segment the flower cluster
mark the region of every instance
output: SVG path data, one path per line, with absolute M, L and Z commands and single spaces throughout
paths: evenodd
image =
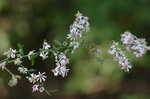
M 117 42 L 113 42 L 109 50 L 109 53 L 115 56 L 115 60 L 119 62 L 118 63 L 122 70 L 123 69 L 125 71 L 129 72 L 129 68 L 130 70 L 132 68 L 132 66 L 128 59 L 125 55 L 125 51 L 124 53 L 119 46 L 119 43 Z
M 80 44 L 79 45 L 79 40 L 83 35 L 84 32 L 88 32 L 89 30 L 89 25 L 90 25 L 88 21 L 88 17 L 82 16 L 82 15 L 79 11 L 76 15 L 76 18 L 74 22 L 70 27 L 70 32 L 67 36 L 67 40 L 68 38 L 70 42 L 69 46 L 73 48 L 72 53 L 76 50 L 74 49 L 77 49 L 78 48 Z
M 29 69 L 25 63 L 24 60 L 29 60 L 27 61 L 31 62 L 31 65 L 34 65 L 35 60 L 37 57 L 41 57 L 44 60 L 48 58 L 50 54 L 53 54 L 55 58 L 56 68 L 51 71 L 54 73 L 54 76 L 59 76 L 59 75 L 63 77 L 67 76 L 67 73 L 69 72 L 69 68 L 68 70 L 67 66 L 69 64 L 69 60 L 67 56 L 65 56 L 70 54 L 70 52 L 74 52 L 75 49 L 79 47 L 80 43 L 79 41 L 83 35 L 83 33 L 88 31 L 89 30 L 89 26 L 88 17 L 82 16 L 81 12 L 76 15 L 76 18 L 72 25 L 70 27 L 70 32 L 67 36 L 67 39 L 61 44 L 58 41 L 56 46 L 55 45 L 52 46 L 45 41 L 44 41 L 41 49 L 29 51 L 26 55 L 23 49 L 23 46 L 19 45 L 18 46 L 19 49 L 13 49 L 11 48 L 6 52 L 4 54 L 7 58 L 1 61 L 0 62 L 0 67 L 1 69 L 6 71 L 7 72 L 11 75 L 11 79 L 9 81 L 8 85 L 12 87 L 16 85 L 17 85 L 19 78 L 20 80 L 22 76 L 23 77 L 27 78 L 28 81 L 33 84 L 33 88 L 32 86 L 33 92 L 44 92 L 48 93 L 45 89 L 44 87 L 43 87 L 47 77 L 45 72 L 43 73 L 39 72 L 38 74 L 33 73 L 38 71 L 34 70 L 36 69 Z M 16 68 L 20 75 L 17 75 L 10 71 L 7 67 L 8 64 L 12 64 L 16 65 Z M 57 45 L 61 45 L 60 46 L 57 46 Z
M 45 89 L 42 85 L 42 83 L 46 81 L 47 76 L 45 76 L 45 71 L 44 73 L 40 73 L 39 71 L 38 75 L 34 74 L 35 73 L 30 74 L 30 76 L 25 77 L 27 78 L 29 82 L 33 84 L 32 88 L 33 90 L 31 91 L 36 92 L 44 92 L 45 90 Z
M 54 76 L 62 75 L 60 76 L 65 77 L 69 71 L 70 70 L 66 68 L 66 65 L 69 64 L 69 60 L 64 53 L 60 52 L 62 53 L 57 53 L 59 52 L 55 53 L 54 53 L 56 65 L 56 68 L 51 71 L 54 73 Z
M 145 39 L 141 38 L 137 38 L 136 36 L 129 32 L 124 32 L 121 36 L 121 40 L 124 45 L 125 45 L 127 50 L 129 50 L 133 51 L 133 53 L 136 57 L 140 57 L 144 55 L 147 51 L 149 48 L 147 45 L 147 41 L 146 43 Z
M 116 56 L 115 57 L 115 58 L 121 66 L 121 68 L 125 70 L 126 71 L 130 71 L 128 70 L 132 68 L 132 67 L 131 63 L 128 60 L 127 56 L 125 56 L 125 53 L 129 52 L 127 51 L 132 51 L 133 53 L 136 57 L 140 57 L 144 55 L 150 48 L 150 47 L 147 46 L 147 42 L 144 40 L 146 39 L 138 38 L 136 36 L 129 32 L 124 32 L 121 36 L 121 41 L 120 45 L 124 48 L 120 49 L 122 48 L 118 46 L 119 44 L 119 42 L 115 43 L 117 42 L 113 42 L 113 43 L 110 48 L 109 53 Z M 124 49 L 126 50 L 121 50 Z
M 68 55 L 71 53 L 69 52 L 74 53 L 75 50 L 79 47 L 83 37 L 84 33 L 89 31 L 89 26 L 90 26 L 89 22 L 89 18 L 85 16 L 78 12 L 76 15 L 76 19 L 70 27 L 69 33 L 65 39 L 66 39 L 63 43 L 59 42 L 55 42 L 57 43 L 56 47 L 55 45 L 52 46 L 45 41 L 44 41 L 41 49 L 29 51 L 26 55 L 23 51 L 20 46 L 18 50 L 10 48 L 7 52 L 3 53 L 7 58 L 1 61 L 0 62 L 0 69 L 4 70 L 10 74 L 11 75 L 11 79 L 9 80 L 8 85 L 12 87 L 16 85 L 17 84 L 19 79 L 23 76 L 32 84 L 32 91 L 35 92 L 47 92 L 45 88 L 43 87 L 45 82 L 46 82 L 47 77 L 45 72 L 41 73 L 42 72 L 38 72 L 38 74 L 34 73 L 34 69 L 30 69 L 25 65 L 24 64 L 24 60 L 26 59 L 32 63 L 33 66 L 35 59 L 35 58 L 40 57 L 44 60 L 48 58 L 50 54 L 54 55 L 55 59 L 56 66 L 52 71 L 55 77 L 56 76 L 60 76 L 65 77 L 70 70 L 70 69 L 67 68 L 67 64 L 68 66 L 70 59 L 69 61 Z M 119 42 L 114 42 L 114 40 L 111 46 L 110 45 L 109 53 L 114 56 L 114 58 L 118 63 L 121 69 L 128 72 L 132 67 L 132 66 L 126 54 L 128 51 L 132 51 L 135 56 L 138 57 L 142 56 L 148 51 L 146 50 L 150 50 L 150 47 L 148 47 L 146 42 L 145 39 L 137 38 L 136 36 L 129 32 L 124 32 L 121 36 L 121 43 Z M 16 67 L 20 75 L 13 74 L 6 66 L 6 65 L 12 63 L 17 66 Z M 103 60 L 100 56 L 102 55 L 102 50 L 100 49 L 95 49 L 89 46 L 96 55 L 97 53 L 97 58 L 101 58 L 100 60 L 103 61 Z M 35 72 L 37 72 L 36 69 Z
M 32 92 L 40 92 L 41 93 L 45 91 L 45 88 L 39 85 L 36 84 L 32 86 L 32 90 L 33 88 Z

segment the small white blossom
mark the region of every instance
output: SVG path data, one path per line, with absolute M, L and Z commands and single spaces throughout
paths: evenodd
M 15 65 L 20 65 L 22 62 L 20 58 L 17 58 L 14 62 Z
M 36 84 L 32 86 L 32 92 L 40 92 L 41 93 L 45 91 L 45 88 L 37 84 Z
M 30 77 L 27 77 L 27 78 L 31 84 L 32 82 L 34 85 L 37 81 L 37 75 L 32 73 L 31 75 L 30 73 Z
M 34 86 L 33 84 L 32 91 L 33 92 L 37 92 L 39 89 L 39 85 L 35 84 Z
M 45 40 L 43 44 L 43 49 L 47 49 L 51 48 L 51 47 Z
M 40 54 L 40 58 L 41 56 L 43 60 L 47 59 L 48 57 L 49 52 L 48 49 L 52 47 L 45 41 L 44 41 L 43 45 L 43 49 L 42 47 Z
M 41 51 L 40 54 L 40 58 L 41 56 L 43 60 L 47 59 L 48 57 L 48 52 L 46 51 Z
M 122 48 L 118 47 L 119 43 L 115 42 L 113 42 L 109 50 L 109 53 L 115 56 L 115 60 L 118 61 L 119 65 L 121 68 L 122 69 L 125 71 L 129 72 L 129 69 L 133 68 L 132 67 L 132 66 L 128 59 L 125 55 L 125 53 L 120 49 Z
M 6 64 L 5 60 L 4 62 L 1 62 L 0 64 L 0 68 L 3 70 L 5 68 Z
M 15 58 L 16 56 L 17 51 L 14 49 L 11 48 L 6 52 L 3 54 L 5 55 L 9 58 Z
M 54 73 L 54 76 L 58 76 L 59 75 L 63 77 L 67 76 L 67 74 L 69 71 L 70 70 L 65 67 L 67 66 L 57 66 L 56 68 L 51 71 Z
M 46 78 L 45 73 L 46 72 L 42 73 L 39 72 L 37 76 L 37 81 L 41 82 L 39 83 L 45 82 L 47 77 Z
M 30 81 L 28 82 L 35 84 L 37 82 L 41 82 L 39 83 L 45 82 L 47 77 L 45 75 L 45 71 L 44 73 L 40 73 L 39 71 L 38 75 L 32 73 L 32 74 L 29 75 L 31 76 L 26 78 Z
M 44 87 L 40 87 L 39 90 L 40 94 L 41 93 L 45 91 L 45 88 Z
M 27 68 L 23 67 L 18 67 L 18 71 L 23 74 L 27 74 L 28 70 Z

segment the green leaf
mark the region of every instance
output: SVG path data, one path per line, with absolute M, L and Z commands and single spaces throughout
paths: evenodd
M 29 69 L 29 72 L 35 72 L 37 70 L 33 69 Z
M 24 47 L 25 46 L 19 43 L 17 44 L 19 51 L 19 53 L 22 55 L 24 55 L 24 50 L 23 52 Z
M 31 58 L 31 65 L 34 65 L 35 64 L 35 60 L 37 56 L 36 55 L 32 55 Z
M 56 40 L 54 40 L 54 43 L 59 46 L 63 45 L 62 44 L 60 41 Z

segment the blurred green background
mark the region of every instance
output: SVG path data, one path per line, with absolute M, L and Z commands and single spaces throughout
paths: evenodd
M 73 23 L 75 13 L 79 11 L 90 18 L 91 28 L 87 40 L 96 44 L 98 48 L 102 49 L 104 53 L 99 57 L 104 57 L 105 59 L 103 63 L 96 61 L 88 52 L 83 49 L 78 50 L 75 54 L 71 59 L 71 63 L 69 66 L 70 72 L 66 78 L 54 77 L 50 70 L 54 68 L 54 64 L 51 59 L 43 63 L 39 58 L 36 64 L 35 68 L 41 71 L 46 71 L 49 75 L 47 84 L 47 88 L 52 92 L 53 96 L 48 96 L 45 94 L 40 94 L 32 93 L 32 89 L 30 84 L 25 80 L 21 80 L 17 86 L 13 88 L 9 88 L 7 84 L 9 77 L 6 72 L 0 71 L 0 99 L 84 99 L 150 99 L 150 57 L 150 53 L 148 53 L 143 57 L 132 61 L 134 66 L 130 73 L 124 73 L 111 58 L 107 53 L 108 48 L 112 40 L 120 40 L 120 34 L 127 30 L 129 30 L 139 37 L 145 38 L 150 45 L 150 0 L 0 0 L 0 49 L 1 59 L 3 58 L 2 54 L 10 47 L 16 48 L 18 43 L 24 44 L 25 48 L 26 53 L 27 51 L 40 48 L 44 39 L 46 39 L 50 42 L 52 42 L 56 39 L 62 41 L 66 36 L 69 31 L 69 25 Z M 14 69 L 13 65 L 11 68 Z

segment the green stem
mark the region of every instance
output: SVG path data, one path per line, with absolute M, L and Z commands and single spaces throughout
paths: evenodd
M 5 67 L 4 70 L 10 74 L 11 76 L 15 76 L 10 70 Z

